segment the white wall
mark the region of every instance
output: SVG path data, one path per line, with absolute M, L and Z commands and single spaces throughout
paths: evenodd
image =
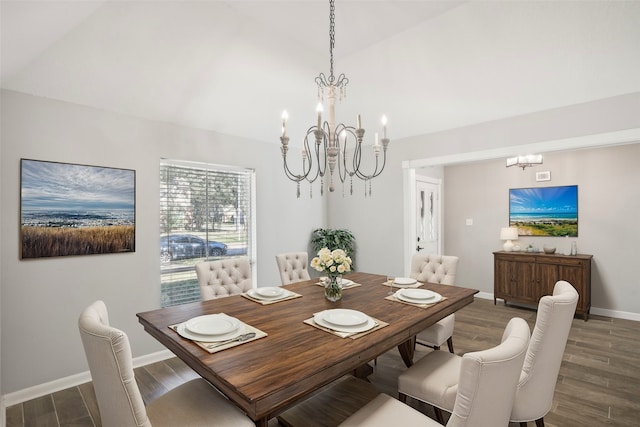
M 109 306 L 111 323 L 126 331 L 131 338 L 134 357 L 164 349 L 137 323 L 135 313 L 159 307 L 160 289 L 158 247 L 159 213 L 159 161 L 162 157 L 255 168 L 257 179 L 257 271 L 258 285 L 271 285 L 280 283 L 274 257 L 278 252 L 306 249 L 311 231 L 326 221 L 321 198 L 295 198 L 295 186 L 283 176 L 280 150 L 277 146 L 245 140 L 225 135 L 139 119 L 9 91 L 2 91 L 1 170 L 1 263 L 0 268 L 2 343 L 2 395 L 86 371 L 87 367 L 76 324 L 80 310 L 94 300 L 103 299 Z M 20 158 L 26 158 L 132 169 L 136 170 L 136 253 L 53 258 L 21 261 L 19 257 Z
M 568 252 L 571 241 L 576 240 L 579 253 L 592 254 L 592 306 L 601 310 L 640 314 L 640 301 L 636 266 L 640 233 L 637 221 L 640 204 L 640 171 L 637 167 L 637 161 L 640 157 L 640 143 L 628 145 L 545 154 L 543 165 L 523 170 L 519 168 L 506 168 L 503 159 L 444 168 L 447 185 L 447 196 L 445 207 L 447 214 L 446 230 L 447 252 L 458 255 L 461 261 L 456 282 L 493 294 L 493 251 L 501 250 L 503 242 L 499 240 L 500 227 L 508 226 L 508 188 L 539 187 L 563 185 L 578 185 L 579 234 L 578 238 L 552 237 L 522 237 L 517 241 L 523 248 L 530 243 L 540 248 L 546 244 L 557 247 L 558 252 Z M 535 182 L 535 171 L 551 171 L 552 181 Z M 464 225 L 467 218 L 473 218 L 473 226 Z
M 359 261 L 357 269 L 385 274 L 399 274 L 403 272 L 408 261 L 403 259 L 403 204 L 402 161 L 413 161 L 417 165 L 429 163 L 430 158 L 454 158 L 467 153 L 474 153 L 498 152 L 568 138 L 588 138 L 593 135 L 623 130 L 640 128 L 640 92 L 573 106 L 490 122 L 434 134 L 418 136 L 398 141 L 391 140 L 388 166 L 384 173 L 373 181 L 373 198 L 366 199 L 358 193 L 356 197 L 344 200 L 336 197 L 329 198 L 329 222 L 332 227 L 352 229 L 356 235 Z M 460 261 L 460 284 L 490 292 L 493 284 L 491 252 L 501 247 L 496 237 L 500 227 L 490 222 L 493 217 L 506 219 L 506 207 L 501 217 L 488 202 L 486 208 L 467 213 L 458 211 L 456 192 L 465 185 L 473 188 L 480 185 L 481 191 L 463 193 L 478 207 L 483 206 L 490 193 L 495 202 L 504 192 L 503 187 L 518 186 L 504 180 L 498 188 L 492 187 L 506 172 L 503 164 L 499 168 L 488 167 L 468 178 L 468 182 L 452 189 L 447 179 L 449 166 L 445 166 L 443 220 L 445 228 L 443 253 L 455 253 L 463 248 L 465 256 Z M 640 298 L 633 298 L 629 289 L 616 297 L 617 287 L 636 282 L 635 274 L 625 267 L 614 272 L 614 264 L 605 266 L 602 257 L 594 261 L 594 293 L 591 305 L 607 310 L 624 311 L 640 314 Z M 601 162 L 617 162 L 614 158 L 588 158 L 584 166 L 568 161 L 573 157 L 564 157 L 555 164 L 554 184 L 561 180 L 572 182 L 582 180 L 585 188 L 597 187 Z M 629 183 L 639 182 L 636 173 L 627 169 L 610 166 L 609 188 L 627 188 Z M 593 229 L 586 229 L 578 241 L 580 251 L 598 255 L 597 245 L 610 238 Z M 611 224 L 616 223 L 621 214 L 610 209 L 598 209 L 601 221 Z M 589 206 L 589 198 L 603 194 L 601 190 L 588 194 L 581 189 L 581 216 Z M 454 233 L 451 227 L 459 226 L 460 215 L 464 219 L 473 217 L 476 225 Z M 635 242 L 640 236 L 637 226 L 630 219 L 627 224 Z M 479 234 L 483 223 L 490 223 L 488 234 Z M 638 198 L 638 191 L 631 188 L 629 194 Z M 606 270 L 606 285 L 599 276 Z M 624 198 L 615 202 L 616 206 L 624 202 Z M 582 174 L 589 174 L 594 178 L 584 178 Z

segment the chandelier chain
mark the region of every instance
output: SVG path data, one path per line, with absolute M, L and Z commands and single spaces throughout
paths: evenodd
M 333 51 L 335 44 L 335 7 L 334 0 L 330 0 L 330 33 L 329 31 L 330 39 L 330 71 L 329 82 L 333 83 L 335 79 L 334 74 L 334 66 Z

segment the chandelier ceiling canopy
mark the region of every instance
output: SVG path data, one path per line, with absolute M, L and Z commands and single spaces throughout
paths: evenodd
M 311 184 L 320 177 L 320 193 L 324 195 L 324 181 L 328 171 L 328 188 L 332 193 L 335 189 L 334 177 L 343 184 L 343 196 L 345 181 L 349 180 L 349 194 L 353 194 L 353 177 L 365 182 L 365 195 L 371 195 L 371 180 L 380 175 L 385 166 L 387 150 L 390 141 L 387 135 L 387 116 L 382 116 L 382 139 L 376 132 L 374 137 L 373 152 L 375 166 L 369 174 L 363 170 L 362 157 L 362 146 L 365 130 L 362 126 L 361 116 L 357 114 L 356 127 L 335 122 L 335 109 L 336 97 L 341 101 L 346 97 L 346 90 L 349 80 L 343 72 L 335 78 L 334 69 L 333 49 L 335 44 L 335 9 L 334 0 L 330 0 L 329 39 L 330 67 L 328 76 L 321 72 L 315 79 L 318 92 L 317 123 L 309 128 L 304 138 L 301 154 L 302 166 L 301 172 L 297 174 L 290 169 L 287 157 L 289 146 L 289 137 L 287 133 L 288 113 L 284 111 L 282 117 L 281 149 L 286 177 L 297 183 L 297 197 L 300 198 L 300 182 L 307 181 Z M 325 97 L 328 104 L 328 120 L 323 121 Z M 382 150 L 382 159 L 379 158 Z

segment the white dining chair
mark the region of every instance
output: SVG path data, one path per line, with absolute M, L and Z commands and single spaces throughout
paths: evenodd
M 526 426 L 529 421 L 535 421 L 537 427 L 544 427 L 544 417 L 551 408 L 555 389 L 560 368 L 579 297 L 578 293 L 572 285 L 566 281 L 559 281 L 555 284 L 552 296 L 543 296 L 539 301 L 536 321 L 520 378 L 516 391 L 511 417 L 511 422 L 519 422 L 522 427 Z
M 457 265 L 459 258 L 455 256 L 440 255 L 417 253 L 412 257 L 411 266 L 410 277 L 420 282 L 424 282 L 454 285 Z M 455 322 L 455 312 L 434 324 L 416 335 L 416 343 L 439 350 L 442 345 L 446 342 L 451 353 L 454 353 L 453 342 L 453 334 Z
M 240 294 L 253 288 L 252 279 L 251 266 L 248 257 L 237 257 L 211 261 L 201 262 L 195 265 L 196 274 L 198 279 L 201 296 L 202 300 L 206 300 Z
M 292 283 L 311 279 L 310 278 L 308 267 L 308 252 L 291 252 L 287 253 L 278 254 L 275 256 L 277 265 L 280 275 L 282 285 L 286 285 Z
M 459 362 L 453 366 L 447 363 L 430 365 L 436 377 L 441 369 L 449 374 L 455 374 L 458 380 L 455 390 L 455 406 L 446 425 L 450 427 L 508 427 L 515 390 L 522 367 L 530 337 L 529 325 L 522 318 L 513 318 L 508 323 L 503 334 L 502 342 L 497 346 L 486 350 L 468 353 L 459 358 Z M 340 426 L 345 427 L 365 426 L 370 427 L 385 427 L 397 425 L 434 427 L 442 425 L 404 403 L 381 393 L 372 401 L 344 421 Z M 416 376 L 416 382 L 428 387 L 424 382 L 417 381 L 423 375 L 423 369 L 419 365 L 427 356 L 406 371 L 407 376 Z M 443 361 L 457 356 L 444 352 L 430 352 L 444 356 L 436 358 Z
M 135 378 L 130 344 L 127 336 L 124 332 L 109 325 L 107 308 L 103 301 L 96 301 L 83 310 L 78 321 L 78 325 L 90 371 L 101 418 L 101 425 L 105 427 L 195 426 L 254 427 L 255 423 L 202 378 L 192 380 L 172 389 L 145 406 Z

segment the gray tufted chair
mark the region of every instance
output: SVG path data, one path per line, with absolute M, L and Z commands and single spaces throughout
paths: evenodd
M 415 279 L 420 282 L 426 282 L 453 285 L 455 281 L 456 269 L 459 258 L 455 256 L 438 255 L 430 254 L 416 253 L 412 259 L 410 277 Z M 455 314 L 451 314 L 420 333 L 416 337 L 416 343 L 438 349 L 446 340 L 450 352 L 454 353 L 452 336 L 455 322 Z
M 281 279 L 282 286 L 292 283 L 311 279 L 307 268 L 308 264 L 308 256 L 307 252 L 291 252 L 289 253 L 284 253 L 276 255 L 276 260 Z
M 195 267 L 199 283 L 202 300 L 206 300 L 238 294 L 248 291 L 252 288 L 251 267 L 248 257 L 239 257 L 198 263 Z
M 121 427 L 182 426 L 204 426 L 251 427 L 255 424 L 225 397 L 202 378 L 194 379 L 172 389 L 145 406 L 135 378 L 130 344 L 127 336 L 124 332 L 109 325 L 107 309 L 103 301 L 96 301 L 84 309 L 78 320 L 78 325 L 92 379 L 103 427 Z
M 508 323 L 503 334 L 502 342 L 497 346 L 486 350 L 467 353 L 462 357 L 448 353 L 435 351 L 428 354 L 400 376 L 398 386 L 401 401 L 406 401 L 406 395 L 413 396 L 408 390 L 401 388 L 408 383 L 417 390 L 434 388 L 434 383 L 440 385 L 443 378 L 456 378 L 456 386 L 447 388 L 447 393 L 451 393 L 455 399 L 452 414 L 446 425 L 450 427 L 502 427 L 508 425 L 516 387 L 527 349 L 530 331 L 527 322 L 520 318 L 513 318 Z M 381 394 L 346 420 L 340 427 L 385 427 L 398 425 L 411 426 L 437 427 L 442 425 L 407 405 L 385 394 Z

